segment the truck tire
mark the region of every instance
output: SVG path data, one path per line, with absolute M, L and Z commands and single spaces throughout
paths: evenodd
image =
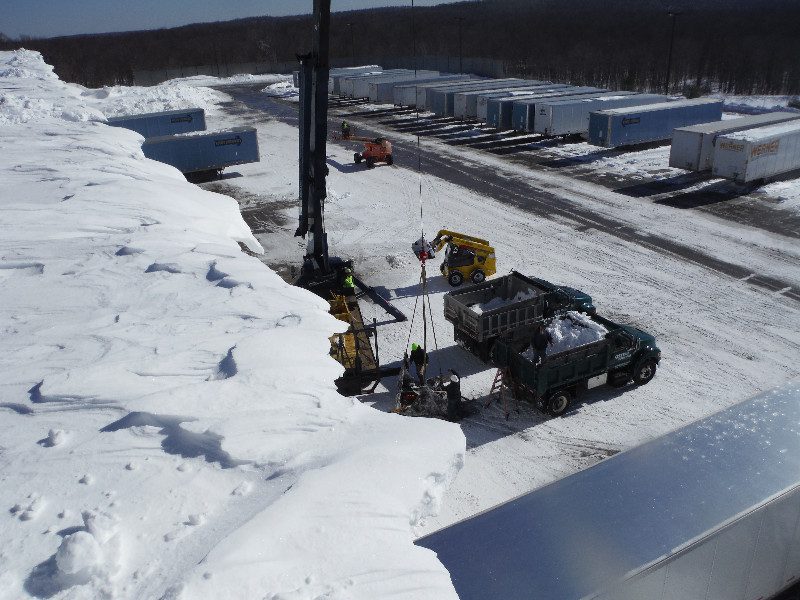
M 485 274 L 481 269 L 476 269 L 471 275 L 471 280 L 474 284 L 478 284 L 484 282 L 486 278 Z
M 366 160 L 366 164 L 369 169 L 370 169 L 374 168 L 375 164 L 375 162 L 374 158 L 370 157 L 367 157 Z
M 355 154 L 354 152 L 354 161 L 357 165 L 358 164 L 362 161 L 362 156 L 361 154 L 356 152 Z
M 646 359 L 634 368 L 633 378 L 635 385 L 645 385 L 654 377 L 657 367 L 655 360 L 651 359 Z
M 548 399 L 547 404 L 547 412 L 552 416 L 559 416 L 564 414 L 569 409 L 572 399 L 570 393 L 565 390 L 564 390 L 553 393 Z
M 449 274 L 448 281 L 451 286 L 456 287 L 460 286 L 464 280 L 463 274 L 459 271 L 454 271 Z
M 386 162 L 388 165 L 392 165 L 393 163 L 393 157 L 390 153 L 386 158 Z

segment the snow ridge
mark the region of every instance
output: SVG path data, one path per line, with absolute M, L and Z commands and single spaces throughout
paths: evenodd
M 329 355 L 329 338 L 344 325 L 328 314 L 325 300 L 286 284 L 259 260 L 240 251 L 240 242 L 256 253 L 263 251 L 240 216 L 235 200 L 190 186 L 174 168 L 143 158 L 140 135 L 101 122 L 120 107 L 169 108 L 169 97 L 156 98 L 162 91 L 117 88 L 93 92 L 60 82 L 37 52 L 0 52 L 0 176 L 5 184 L 0 219 L 0 425 L 0 504 L 7 516 L 0 534 L 0 598 L 320 598 L 455 598 L 448 575 L 430 552 L 413 546 L 413 522 L 438 508 L 442 490 L 463 462 L 464 438 L 457 426 L 440 421 L 412 420 L 380 412 L 337 394 L 332 383 L 342 369 Z M 177 85 L 177 96 L 198 99 Z

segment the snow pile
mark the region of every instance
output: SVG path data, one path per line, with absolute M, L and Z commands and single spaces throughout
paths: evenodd
M 478 314 L 486 312 L 535 298 L 537 296 L 537 292 L 533 289 L 521 290 L 511 298 L 505 299 L 501 297 L 497 297 L 485 303 L 475 304 L 471 305 L 472 310 Z
M 574 311 L 568 311 L 564 317 L 555 319 L 547 325 L 546 330 L 552 336 L 553 342 L 547 349 L 547 354 L 551 355 L 590 344 L 602 340 L 608 332 L 606 328 L 593 320 L 587 315 Z M 532 346 L 522 353 L 524 357 L 530 360 L 534 360 L 535 352 Z
M 724 102 L 724 109 L 745 114 L 757 114 L 775 111 L 800 111 L 796 108 L 788 107 L 789 102 L 797 100 L 797 96 L 775 95 L 739 95 L 711 94 L 712 97 L 722 98 Z
M 278 74 L 238 74 L 227 77 L 218 77 L 207 75 L 198 75 L 172 79 L 161 85 L 173 85 L 182 86 L 187 84 L 197 86 L 216 86 L 235 85 L 253 83 L 270 84 L 288 81 L 291 82 L 293 76 Z
M 167 83 L 149 87 L 134 87 L 114 86 L 97 89 L 90 89 L 82 88 L 82 95 L 86 101 L 98 107 L 108 117 L 156 112 L 166 110 L 178 110 L 192 108 L 201 108 L 213 112 L 217 104 L 227 98 L 223 93 L 204 87 Z
M 77 99 L 79 93 L 73 89 L 63 86 L 60 94 L 54 95 L 50 93 L 52 85 L 59 81 L 51 66 L 43 63 L 41 68 L 32 68 L 32 64 L 40 58 L 39 53 L 26 50 L 21 50 L 6 55 L 10 57 L 0 65 L 0 126 L 26 123 L 55 118 L 74 122 L 78 121 L 103 120 L 103 115 Z
M 268 96 L 273 97 L 287 99 L 293 101 L 299 101 L 299 88 L 295 87 L 291 81 L 283 81 L 268 86 L 261 91 Z
M 438 508 L 443 490 L 463 463 L 464 435 L 450 423 L 385 414 L 337 394 L 332 383 L 342 368 L 328 356 L 330 334 L 343 330 L 320 297 L 288 285 L 239 245 L 261 252 L 233 199 L 189 185 L 177 170 L 142 157 L 140 135 L 98 122 L 79 122 L 68 117 L 86 110 L 87 98 L 102 108 L 103 92 L 82 95 L 78 88 L 56 80 L 37 52 L 0 53 L 0 71 L 14 69 L 12 77 L 0 79 L 0 92 L 63 108 L 39 110 L 26 122 L 5 120 L 0 128 L 0 173 L 4 186 L 0 219 L 0 417 L 0 509 L 6 515 L 0 533 L 0 596 L 7 598 L 51 597 L 88 598 L 378 598 L 413 593 L 415 598 L 456 598 L 447 574 L 432 553 L 412 545 L 413 528 Z M 107 96 L 111 106 L 134 106 L 146 97 L 147 111 L 167 109 L 144 90 L 116 88 Z

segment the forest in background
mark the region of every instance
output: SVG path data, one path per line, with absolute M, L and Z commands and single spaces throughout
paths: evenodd
M 669 4 L 656 0 L 478 0 L 421 8 L 387 8 L 333 13 L 330 45 L 331 57 L 345 64 L 351 59 L 381 64 L 403 56 L 411 69 L 414 55 L 438 55 L 488 58 L 502 61 L 507 75 L 641 91 L 664 91 L 672 22 L 671 12 L 676 12 L 671 92 L 704 93 L 712 90 L 740 94 L 800 94 L 800 3 L 795 0 L 677 0 Z M 91 87 L 133 83 L 134 71 L 241 63 L 285 64 L 310 48 L 312 21 L 309 15 L 292 17 L 260 17 L 155 30 L 36 39 L 26 37 L 17 41 L 0 35 L 0 49 L 28 48 L 40 51 L 62 79 Z

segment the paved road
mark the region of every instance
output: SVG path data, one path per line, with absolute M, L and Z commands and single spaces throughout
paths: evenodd
M 620 223 L 573 202 L 566 201 L 555 193 L 534 186 L 531 182 L 518 177 L 505 175 L 500 180 L 492 168 L 475 163 L 468 163 L 421 147 L 418 152 L 421 171 L 541 217 L 557 218 L 561 221 L 576 222 L 578 230 L 594 229 L 664 254 L 675 256 L 772 292 L 778 292 L 800 303 L 800 287 L 776 277 L 754 272 L 748 267 L 720 259 L 708 253 Z M 289 124 L 298 125 L 297 106 L 272 99 L 259 92 L 261 85 L 225 86 L 224 91 L 235 99 L 227 108 L 234 113 L 257 115 L 261 113 Z M 417 144 L 400 139 L 392 142 L 396 161 L 405 164 L 417 164 L 418 151 Z M 359 124 L 358 133 L 377 137 L 379 133 Z M 330 119 L 329 127 L 331 131 L 338 130 L 339 119 Z M 570 194 L 581 195 L 578 191 L 570 190 Z M 372 118 L 380 117 L 373 113 Z

